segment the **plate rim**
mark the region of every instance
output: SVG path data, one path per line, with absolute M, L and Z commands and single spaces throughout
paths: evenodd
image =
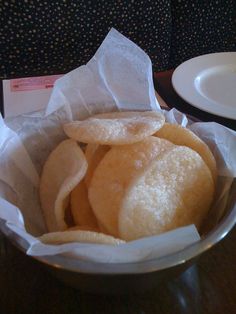
M 200 55 L 193 58 L 187 60 L 182 63 L 174 70 L 172 74 L 171 81 L 173 87 L 176 93 L 185 101 L 194 107 L 208 113 L 225 118 L 231 119 L 232 120 L 236 120 L 236 108 L 229 108 L 232 110 L 222 110 L 227 107 L 223 103 L 222 105 L 218 104 L 218 107 L 222 107 L 221 111 L 213 106 L 209 108 L 210 107 L 206 107 L 201 103 L 206 103 L 210 104 L 208 100 L 199 93 L 192 86 L 196 77 L 193 77 L 191 71 L 188 77 L 189 77 L 187 84 L 190 84 L 186 87 L 192 89 L 193 94 L 190 98 L 185 92 L 181 86 L 179 82 L 183 74 L 186 75 L 186 68 L 190 65 L 195 65 L 195 67 L 192 71 L 197 69 L 198 65 L 197 63 L 204 63 L 205 59 L 209 59 L 211 64 L 213 61 L 213 65 L 219 65 L 219 63 L 214 63 L 219 59 L 217 58 L 223 59 L 227 57 L 236 58 L 236 51 L 232 51 L 228 52 L 218 52 Z M 225 62 L 224 65 L 230 64 Z M 200 104 L 196 101 L 200 100 Z

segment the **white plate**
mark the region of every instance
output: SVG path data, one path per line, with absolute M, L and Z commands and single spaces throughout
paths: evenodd
M 207 112 L 220 116 L 232 119 L 236 119 L 236 52 L 226 52 L 224 53 L 216 53 L 203 55 L 189 60 L 177 67 L 172 76 L 172 83 L 175 90 L 185 101 L 198 108 Z

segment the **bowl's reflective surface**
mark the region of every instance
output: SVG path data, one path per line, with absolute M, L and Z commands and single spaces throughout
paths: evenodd
M 105 293 L 113 293 L 134 291 L 139 292 L 156 286 L 161 282 L 177 276 L 189 267 L 195 260 L 199 256 L 217 243 L 232 229 L 236 222 L 236 180 L 234 180 L 230 190 L 224 214 L 220 222 L 205 236 L 198 242 L 177 253 L 159 259 L 155 259 L 148 261 L 136 263 L 125 263 L 121 264 L 109 263 L 98 263 L 83 261 L 60 255 L 52 256 L 48 256 L 37 258 L 39 262 L 44 264 L 46 268 L 62 281 L 74 287 L 80 288 L 86 291 Z M 0 227 L 1 231 L 20 249 L 28 247 L 26 243 L 22 243 L 19 238 L 8 229 L 2 220 Z

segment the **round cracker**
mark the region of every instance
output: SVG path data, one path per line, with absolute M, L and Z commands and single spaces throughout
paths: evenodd
M 177 146 L 172 149 L 163 153 L 136 179 L 132 181 L 124 197 L 119 215 L 119 229 L 120 237 L 128 241 L 144 237 L 158 234 L 186 225 L 195 224 L 197 228 L 200 226 L 212 203 L 214 191 L 214 183 L 209 169 L 198 153 L 187 147 L 181 146 Z
M 81 226 L 88 226 L 88 227 L 93 229 L 98 227 L 96 218 L 92 210 L 88 199 L 88 195 L 87 188 L 83 179 L 71 192 L 70 197 L 70 203 L 71 213 L 75 224 Z
M 109 145 L 119 145 L 136 143 L 153 134 L 163 126 L 165 119 L 163 113 L 151 111 L 141 112 L 130 112 L 117 112 L 98 114 L 82 121 L 76 121 L 65 124 L 64 129 L 65 133 L 71 138 L 84 143 L 91 143 Z
M 40 182 L 40 197 L 41 205 L 44 215 L 46 224 L 49 231 L 58 231 L 66 229 L 67 225 L 65 221 L 65 212 L 69 202 L 69 195 L 76 185 L 81 181 L 85 174 L 87 169 L 87 162 L 84 153 L 78 145 L 76 141 L 69 139 L 61 142 L 51 153 L 45 163 L 43 169 Z
M 88 164 L 88 168 L 86 173 L 85 180 L 86 186 L 88 187 L 92 178 L 94 171 L 107 152 L 110 150 L 110 146 L 106 145 L 92 144 L 88 144 L 85 151 L 85 156 L 87 160 Z
M 167 149 L 174 146 L 171 142 L 155 137 L 150 136 L 143 141 L 133 144 L 121 146 L 114 146 L 108 151 L 95 170 L 88 191 L 89 200 L 93 210 L 98 220 L 98 224 L 103 226 L 108 232 L 114 236 L 118 237 L 118 215 L 120 207 L 120 204 L 127 188 L 131 180 L 141 172 L 142 172 L 144 168 L 162 152 Z
M 175 124 L 165 123 L 161 129 L 157 131 L 154 135 L 168 140 L 175 144 L 176 145 L 186 146 L 192 149 L 198 153 L 203 159 L 211 171 L 214 182 L 216 182 L 217 173 L 216 162 L 214 157 L 211 151 L 205 142 L 204 142 L 195 134 L 190 130 L 180 125 Z
M 112 237 L 112 236 L 97 232 L 81 230 L 66 230 L 68 231 L 57 232 L 53 232 L 45 234 L 38 238 L 41 241 L 46 244 L 52 244 L 52 245 L 69 243 L 74 242 L 87 243 L 104 244 L 113 245 L 117 245 L 125 243 L 125 241 L 117 238 Z

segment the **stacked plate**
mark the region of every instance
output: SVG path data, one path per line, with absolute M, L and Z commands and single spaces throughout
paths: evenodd
M 236 52 L 224 52 L 222 53 L 216 53 L 203 55 L 189 60 L 177 67 L 172 76 L 172 83 L 175 90 L 179 95 L 181 97 L 190 104 L 204 111 L 220 116 L 236 120 Z

